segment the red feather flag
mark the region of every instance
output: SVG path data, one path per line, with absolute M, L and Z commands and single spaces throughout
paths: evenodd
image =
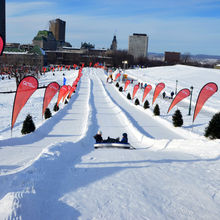
M 137 92 L 139 88 L 139 85 L 138 84 L 134 86 L 133 92 L 132 99 L 134 99 L 135 95 Z
M 2 55 L 4 48 L 4 41 L 1 35 L 0 36 L 0 57 Z
M 74 86 L 72 87 L 71 88 L 69 94 L 69 98 L 71 98 L 73 92 L 75 91 L 76 87 Z
M 151 85 L 147 85 L 144 90 L 142 101 L 143 102 L 148 93 L 151 91 L 152 87 Z
M 118 78 L 118 76 L 119 78 L 121 74 L 119 72 L 116 76 L 114 81 L 116 81 Z
M 153 104 L 160 93 L 165 87 L 165 84 L 164 83 L 161 83 L 157 84 L 154 92 L 152 104 L 153 106 Z
M 175 97 L 172 102 L 171 105 L 170 105 L 167 113 L 169 113 L 170 110 L 177 104 L 182 100 L 190 95 L 190 90 L 185 88 L 185 89 L 180 90 Z
M 28 77 L 23 78 L 20 82 L 17 89 L 14 101 L 12 116 L 11 129 L 11 131 L 21 110 L 24 106 L 33 93 L 35 92 L 38 87 L 38 81 L 35 77 L 31 76 L 26 76 Z
M 125 92 L 127 88 L 130 83 L 130 80 L 126 80 L 124 88 L 124 90 Z
M 68 90 L 66 92 L 63 97 L 63 103 L 65 99 L 69 93 L 71 89 L 71 86 L 69 85 L 67 86 Z
M 57 106 L 58 106 L 61 100 L 65 94 L 68 90 L 68 86 L 67 85 L 63 85 L 60 89 L 57 102 Z
M 51 82 L 46 88 L 44 95 L 43 107 L 42 114 L 43 115 L 50 102 L 54 96 L 55 96 L 58 91 L 60 87 L 58 83 L 56 82 Z
M 201 89 L 199 94 L 197 100 L 194 112 L 193 118 L 193 122 L 205 103 L 212 95 L 218 91 L 218 87 L 215 83 L 211 82 L 203 86 L 203 88 Z

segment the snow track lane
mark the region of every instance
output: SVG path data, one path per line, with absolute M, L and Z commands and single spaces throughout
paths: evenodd
M 123 111 L 126 115 L 141 133 L 145 134 L 144 135 L 154 139 L 184 139 L 185 137 L 173 132 L 173 130 L 169 130 L 169 128 L 156 120 L 151 116 L 150 116 L 144 112 L 136 108 L 133 103 L 129 102 L 122 97 L 116 89 L 113 84 L 106 84 L 106 80 L 105 76 L 103 72 L 97 72 L 98 77 L 102 80 L 104 86 L 105 86 L 107 93 L 116 105 L 118 105 Z M 122 107 L 121 103 L 123 103 L 123 107 Z M 129 110 L 132 109 L 131 111 Z
M 0 168 L 3 167 L 5 168 L 0 170 L 0 176 L 15 173 L 24 169 L 28 167 L 38 159 L 45 149 L 49 148 L 57 143 L 65 141 L 70 142 L 76 142 L 80 140 L 84 128 L 85 130 L 85 124 L 88 112 L 86 107 L 84 108 L 82 110 L 82 103 L 86 106 L 88 105 L 90 94 L 90 81 L 88 77 L 82 77 L 82 82 L 79 83 L 79 87 L 77 92 L 73 95 L 68 105 L 58 112 L 50 119 L 49 119 L 40 127 L 33 133 L 20 138 L 14 138 L 3 140 L 1 142 L 1 154 L 4 159 L 0 161 Z M 3 155 L 11 155 L 11 157 L 9 158 Z M 65 130 L 62 129 L 65 127 Z
M 92 94 L 94 98 L 95 107 L 97 122 L 98 123 L 100 127 L 99 128 L 103 133 L 103 139 L 107 139 L 108 137 L 115 138 L 119 137 L 121 139 L 122 135 L 124 132 L 128 133 L 129 141 L 130 142 L 132 146 L 137 147 L 143 139 L 144 135 L 140 132 L 138 130 L 131 122 L 126 116 L 122 110 L 115 104 L 106 92 L 106 91 L 100 79 L 96 75 L 96 73 L 90 76 L 94 85 L 93 88 Z M 112 136 L 112 133 L 114 133 L 117 132 L 118 136 L 116 137 Z M 145 138 L 145 140 L 144 144 L 146 145 L 147 143 L 146 139 L 148 139 L 149 138 Z M 136 133 L 136 136 L 133 135 L 133 133 Z

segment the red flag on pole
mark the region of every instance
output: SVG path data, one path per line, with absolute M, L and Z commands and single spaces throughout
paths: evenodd
M 143 102 L 148 93 L 151 91 L 152 87 L 151 85 L 147 85 L 144 90 L 142 101 Z
M 63 103 L 69 93 L 71 89 L 71 86 L 69 85 L 66 87 L 68 88 L 66 92 L 63 96 Z
M 118 78 L 118 76 L 119 78 L 121 74 L 119 72 L 116 76 L 114 81 L 116 81 Z
M 35 77 L 31 76 L 26 76 L 28 77 L 23 78 L 20 82 L 17 89 L 14 101 L 12 116 L 11 129 L 11 131 L 16 121 L 18 115 L 23 107 L 31 96 L 36 90 L 38 87 L 38 81 Z
M 124 90 L 125 92 L 127 88 L 130 83 L 130 80 L 126 80 L 124 88 Z
M 58 83 L 56 82 L 51 82 L 46 88 L 44 95 L 43 107 L 42 114 L 43 115 L 50 102 L 55 95 L 58 91 L 60 87 Z
M 133 92 L 132 99 L 134 99 L 135 95 L 139 88 L 139 85 L 138 84 L 134 86 Z
M 75 86 L 76 88 L 78 81 L 78 79 L 77 81 L 78 77 L 73 83 L 72 86 L 73 88 Z
M 164 83 L 161 83 L 157 84 L 154 92 L 152 104 L 153 106 L 153 104 L 160 93 L 165 87 L 165 84 Z
M 4 48 L 4 41 L 1 35 L 0 36 L 0 57 L 2 55 Z
M 199 94 L 197 100 L 194 112 L 193 118 L 193 122 L 205 103 L 212 95 L 218 91 L 218 87 L 215 83 L 211 82 L 203 86 L 203 88 L 201 89 Z
M 69 98 L 71 98 L 73 92 L 75 91 L 76 87 L 77 86 L 72 86 L 74 87 L 71 87 L 69 94 Z
M 58 106 L 65 93 L 68 91 L 68 86 L 67 85 L 63 85 L 60 89 L 57 102 L 57 106 Z
M 170 110 L 177 104 L 182 100 L 190 95 L 190 90 L 185 88 L 185 89 L 180 90 L 175 97 L 172 102 L 171 105 L 170 105 L 167 113 L 169 113 Z

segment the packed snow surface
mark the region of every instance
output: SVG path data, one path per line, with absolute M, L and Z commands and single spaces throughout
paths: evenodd
M 31 97 L 20 113 L 11 133 L 11 117 L 15 93 L 0 93 L 1 118 L 0 131 L 0 219 L 84 219 L 126 219 L 220 219 L 220 140 L 212 141 L 204 137 L 204 131 L 213 115 L 220 111 L 220 92 L 216 92 L 206 103 L 193 124 L 192 119 L 195 104 L 200 90 L 207 82 L 215 82 L 219 87 L 220 83 L 220 71 L 216 70 L 177 65 L 173 66 L 139 69 L 131 69 L 124 72 L 135 81 L 128 86 L 127 90 L 122 92 L 115 86 L 116 82 L 106 83 L 107 74 L 103 69 L 85 68 L 76 90 L 67 104 L 60 103 L 60 110 L 55 113 L 53 107 L 57 99 L 57 94 L 52 100 L 49 107 L 54 117 L 46 120 L 42 118 L 42 110 L 44 89 L 38 89 Z M 136 149 L 94 149 L 93 145 L 95 141 L 93 137 L 98 130 L 102 131 L 104 140 L 109 136 L 114 138 L 121 137 L 125 131 L 128 135 L 129 143 Z M 78 74 L 77 70 L 49 72 L 39 78 L 39 86 L 45 86 L 54 81 L 62 85 L 64 75 L 67 83 L 71 86 Z M 171 101 L 169 92 L 193 86 L 192 105 L 191 115 L 189 115 L 189 97 L 179 103 L 167 114 Z M 144 109 L 142 101 L 143 89 L 139 89 L 134 100 L 127 100 L 127 94 L 132 92 L 134 86 L 137 82 L 151 84 L 153 88 L 146 98 L 150 104 L 150 109 Z M 21 130 L 24 119 L 29 112 L 32 116 L 37 129 L 33 133 L 23 136 Z M 152 107 L 152 99 L 155 86 L 160 82 L 164 82 L 167 98 L 163 99 L 161 93 Z M 14 79 L 0 79 L 0 92 L 15 91 L 16 87 Z M 172 116 L 177 108 L 182 112 L 184 124 L 182 128 L 175 128 L 172 124 Z M 153 116 L 153 109 L 155 104 L 159 104 L 161 112 L 160 116 Z M 136 97 L 140 100 L 140 105 L 134 105 Z M 119 83 L 124 89 L 124 84 L 119 77 Z M 116 70 L 113 75 L 118 74 Z

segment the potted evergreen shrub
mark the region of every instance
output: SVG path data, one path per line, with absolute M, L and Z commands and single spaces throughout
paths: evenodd
M 44 115 L 45 119 L 47 119 L 51 117 L 52 117 L 52 116 L 51 112 L 49 108 L 46 108 Z
M 148 100 L 146 100 L 143 107 L 145 108 L 143 109 L 146 109 L 150 107 Z
M 135 105 L 139 105 L 140 103 L 137 97 L 135 100 L 135 104 L 134 102 Z
M 155 116 L 159 116 L 160 114 L 160 109 L 158 104 L 156 104 L 156 106 L 154 108 L 153 112 Z
M 212 118 L 209 123 L 208 127 L 205 128 L 205 137 L 209 137 L 211 139 L 220 139 L 220 112 L 218 113 L 216 113 Z
M 131 96 L 129 92 L 127 95 L 127 99 L 131 100 Z
M 57 101 L 54 106 L 53 110 L 56 112 L 59 110 L 59 106 L 57 105 Z
M 177 109 L 172 117 L 173 125 L 176 127 L 181 127 L 183 124 L 183 120 L 182 115 L 180 111 L 180 110 Z
M 35 131 L 35 125 L 32 119 L 32 117 L 29 113 L 26 117 L 26 119 L 24 120 L 21 132 L 23 135 L 26 134 L 30 133 L 34 131 Z

